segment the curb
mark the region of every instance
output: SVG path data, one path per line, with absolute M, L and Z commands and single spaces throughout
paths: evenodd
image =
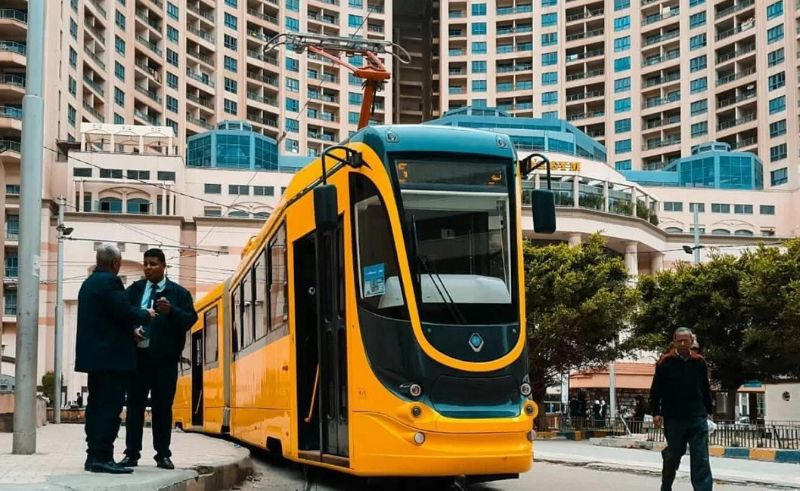
M 536 440 L 570 440 L 579 441 L 588 440 L 594 438 L 605 438 L 613 435 L 615 432 L 607 430 L 581 430 L 579 431 L 545 431 L 536 433 Z
M 709 456 L 779 463 L 789 463 L 800 464 L 800 450 L 769 449 L 763 448 L 750 448 L 709 446 Z M 616 448 L 625 448 L 640 449 L 660 451 L 666 447 L 666 443 L 640 440 L 636 440 L 607 438 L 591 438 L 591 445 Z
M 172 485 L 162 489 L 166 491 L 218 491 L 231 488 L 245 480 L 246 477 L 252 474 L 253 470 L 253 466 L 250 456 L 250 451 L 243 447 L 239 447 L 247 453 L 244 456 L 235 461 L 213 466 L 202 466 L 191 469 L 197 473 L 197 476 Z

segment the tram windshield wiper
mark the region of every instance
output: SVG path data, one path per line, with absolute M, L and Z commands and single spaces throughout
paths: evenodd
M 443 280 L 436 270 L 429 264 L 427 256 L 422 255 L 417 232 L 416 220 L 414 215 L 411 215 L 412 243 L 413 251 L 412 251 L 418 270 L 421 267 L 428 276 L 451 316 L 456 323 L 465 324 L 466 322 L 460 310 L 450 294 Z M 422 297 L 422 282 L 420 277 L 415 285 L 415 289 L 420 307 L 424 301 Z

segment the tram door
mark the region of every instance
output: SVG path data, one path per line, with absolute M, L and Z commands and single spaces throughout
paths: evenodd
M 320 367 L 320 414 L 322 418 L 322 447 L 323 461 L 325 455 L 349 457 L 347 358 L 347 347 L 345 313 L 343 231 L 342 219 L 340 216 L 337 227 L 317 232 L 317 274 L 319 289 L 317 299 L 318 311 Z
M 192 333 L 191 337 L 192 355 L 192 396 L 191 400 L 192 406 L 192 426 L 198 427 L 203 427 L 203 399 L 202 395 L 203 391 L 203 329 Z

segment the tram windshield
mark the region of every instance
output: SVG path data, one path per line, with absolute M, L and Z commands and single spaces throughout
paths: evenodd
M 406 160 L 397 162 L 396 167 L 400 190 L 408 255 L 414 275 L 414 286 L 423 322 L 450 324 L 496 324 L 516 321 L 511 248 L 513 221 L 509 196 L 508 163 L 462 163 Z M 386 287 L 387 293 L 400 286 L 396 279 L 387 278 Z M 392 295 L 386 295 L 384 300 L 391 301 Z

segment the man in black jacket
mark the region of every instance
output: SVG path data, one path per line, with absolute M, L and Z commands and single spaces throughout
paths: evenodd
M 707 417 L 712 411 L 712 401 L 708 376 L 708 367 L 703 357 L 691 349 L 694 338 L 690 329 L 682 327 L 676 330 L 673 336 L 673 348 L 662 356 L 657 364 L 650 392 L 650 404 L 656 426 L 660 426 L 663 421 L 667 447 L 663 450 L 662 491 L 670 491 L 688 442 L 690 450 L 691 466 L 691 480 L 694 491 L 712 491 L 713 481 L 709 462 Z
M 133 324 L 148 324 L 155 315 L 154 311 L 132 306 L 128 300 L 122 283 L 117 275 L 121 265 L 121 253 L 115 244 L 101 244 L 96 250 L 96 266 L 92 274 L 83 282 L 78 295 L 78 310 L 75 371 L 87 373 L 89 391 L 85 422 L 87 448 L 87 458 L 84 469 L 93 472 L 128 473 L 132 471 L 116 465 L 113 460 L 113 445 L 118 433 L 125 388 L 130 374 L 135 370 L 136 364 Z
M 126 423 L 126 456 L 119 464 L 126 467 L 136 466 L 141 455 L 145 407 L 149 391 L 151 395 L 151 407 L 153 442 L 156 453 L 155 458 L 158 468 L 173 469 L 170 447 L 172 424 L 172 405 L 176 389 L 179 359 L 185 343 L 186 333 L 197 320 L 191 294 L 178 284 L 165 277 L 166 261 L 163 251 L 159 249 L 150 249 L 144 253 L 143 266 L 145 279 L 133 283 L 127 290 L 129 301 L 134 306 L 154 305 L 158 315 L 147 329 L 138 326 L 137 331 L 146 339 L 137 344 L 135 351 L 138 364 L 136 376 L 132 378 L 127 391 L 128 400 Z

